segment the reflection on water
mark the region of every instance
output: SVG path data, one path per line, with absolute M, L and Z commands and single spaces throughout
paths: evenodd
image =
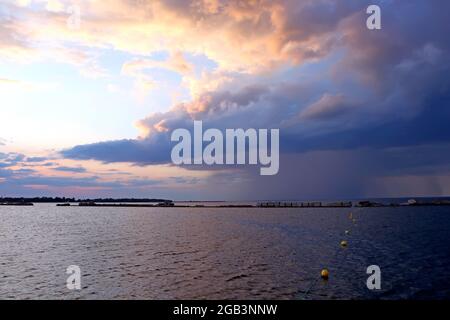
M 0 299 L 32 298 L 37 299 L 111 299 L 297 299 L 413 299 L 450 298 L 450 279 L 447 275 L 450 262 L 450 207 L 386 208 L 368 208 L 355 212 L 356 224 L 347 217 L 351 209 L 342 209 L 170 208 L 97 208 L 57 207 L 53 204 L 40 204 L 33 207 L 0 207 Z M 373 264 L 380 265 L 382 273 L 382 290 L 377 293 L 366 288 L 366 267 Z M 70 265 L 79 265 L 82 272 L 82 291 L 69 291 L 66 287 L 66 268 Z M 323 267 L 330 269 L 329 281 L 317 280 Z M 341 248 L 339 244 L 342 239 L 348 239 L 348 248 Z M 351 234 L 346 236 L 344 231 L 352 228 Z M 305 292 L 312 286 L 306 297 Z

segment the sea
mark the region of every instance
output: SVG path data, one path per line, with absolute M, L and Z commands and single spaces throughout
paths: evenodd
M 219 208 L 198 207 L 186 208 L 162 207 L 149 208 L 101 207 L 58 207 L 54 204 L 37 204 L 29 207 L 0 206 L 0 299 L 275 299 L 286 300 L 410 299 L 421 300 L 450 298 L 450 206 L 358 208 Z M 81 286 L 79 290 L 67 287 L 68 266 L 79 266 Z M 380 289 L 367 287 L 371 266 L 379 266 Z M 329 279 L 321 279 L 322 269 L 328 269 Z M 341 246 L 341 241 L 346 241 L 348 246 Z

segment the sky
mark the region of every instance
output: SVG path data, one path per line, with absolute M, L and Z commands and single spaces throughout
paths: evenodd
M 141 197 L 161 197 L 182 200 L 348 199 L 378 197 L 450 196 L 450 191 L 450 32 L 450 2 L 442 0 L 370 0 L 247 0 L 148 0 L 1 0 L 0 5 L 0 196 Z M 202 120 L 205 128 L 263 128 L 280 130 L 280 169 L 277 175 L 261 176 L 256 166 L 175 166 L 171 160 L 171 132 L 178 128 L 192 128 L 194 120 Z M 381 30 L 368 30 L 366 8 L 372 4 L 381 7 Z

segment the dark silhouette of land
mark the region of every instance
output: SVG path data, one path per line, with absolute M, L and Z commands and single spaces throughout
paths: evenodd
M 172 200 L 165 199 L 151 198 L 105 198 L 85 199 L 81 199 L 61 197 L 0 197 L 0 203 L 79 203 L 83 202 L 87 203 L 91 202 L 108 203 L 154 203 L 167 202 Z
M 340 208 L 363 207 L 389 207 L 412 206 L 450 206 L 450 199 L 409 199 L 408 202 L 398 203 L 385 203 L 365 200 L 354 202 L 350 201 L 326 202 L 317 201 L 307 202 L 278 201 L 260 202 L 256 204 L 237 204 L 229 203 L 209 205 L 201 204 L 176 204 L 172 200 L 153 198 L 107 198 L 81 199 L 61 197 L 0 197 L 0 206 L 33 206 L 34 203 L 56 203 L 57 206 L 70 206 L 72 202 L 80 207 L 155 207 L 200 208 L 204 207 L 209 208 Z

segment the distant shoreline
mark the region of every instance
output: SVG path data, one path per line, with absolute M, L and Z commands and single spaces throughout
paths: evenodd
M 113 203 L 157 203 L 171 201 L 173 201 L 169 199 L 155 198 L 96 198 L 92 199 L 88 198 L 86 199 L 81 199 L 62 197 L 0 197 L 0 203 L 19 203 L 23 202 L 32 203 L 73 203 L 90 202 Z
M 350 201 L 324 202 L 318 201 L 303 202 L 281 201 L 258 202 L 255 204 L 225 204 L 226 202 L 219 202 L 224 204 L 208 205 L 202 203 L 213 203 L 211 202 L 187 202 L 192 204 L 177 204 L 171 200 L 146 199 L 140 203 L 136 201 L 119 201 L 122 199 L 115 199 L 115 202 L 108 198 L 108 201 L 84 201 L 56 202 L 58 207 L 129 207 L 138 208 L 159 207 L 182 208 L 259 208 L 263 209 L 276 208 L 374 208 L 397 207 L 440 206 L 450 206 L 450 200 L 430 200 L 426 201 L 411 199 L 406 202 L 400 203 L 384 203 L 366 200 L 354 202 Z M 17 201 L 2 201 L 0 197 L 0 206 L 33 206 L 34 202 L 21 200 Z M 46 202 L 47 203 L 55 203 L 55 202 Z M 35 202 L 37 203 L 45 203 L 43 202 Z

